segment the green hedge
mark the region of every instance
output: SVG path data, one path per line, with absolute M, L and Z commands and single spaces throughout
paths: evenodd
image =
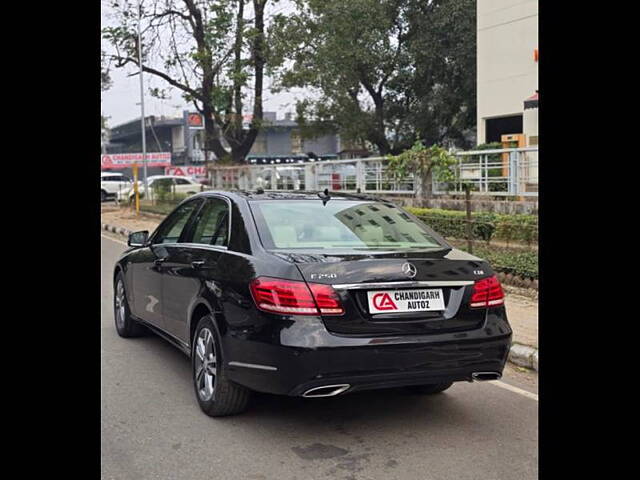
M 538 270 L 538 259 L 537 252 L 533 251 L 524 251 L 501 247 L 489 246 L 476 243 L 473 247 L 473 254 L 488 261 L 495 270 L 500 272 L 509 273 L 534 280 L 539 279 Z M 466 242 L 457 240 L 451 240 L 450 243 L 457 248 L 467 251 L 467 247 Z
M 514 215 L 485 212 L 472 212 L 472 233 L 473 239 L 488 242 L 493 239 L 502 241 L 530 245 L 538 243 L 538 217 L 534 215 L 514 214 Z M 442 235 L 449 238 L 466 239 L 466 211 L 407 207 L 406 210 L 418 217 L 428 225 Z
M 174 194 L 170 194 L 161 199 L 156 199 L 155 201 L 143 200 L 140 201 L 140 211 L 161 214 L 170 214 L 178 204 L 189 196 L 189 195 L 181 193 L 176 193 Z
M 538 280 L 538 256 L 536 251 L 515 251 L 512 249 L 493 247 L 475 244 L 473 250 L 473 254 L 488 261 L 495 270 L 516 275 L 534 280 Z M 463 244 L 458 246 L 462 249 L 466 248 Z

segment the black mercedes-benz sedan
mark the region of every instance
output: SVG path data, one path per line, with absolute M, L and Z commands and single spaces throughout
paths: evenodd
M 425 394 L 439 393 L 458 381 L 490 380 L 500 378 L 508 354 L 512 332 L 506 316 L 503 290 L 488 262 L 454 248 L 420 220 L 391 203 L 370 197 L 335 193 L 279 193 L 259 192 L 203 192 L 185 200 L 149 235 L 147 231 L 131 233 L 126 250 L 116 264 L 113 276 L 115 323 L 119 336 L 134 337 L 151 329 L 191 357 L 194 390 L 201 409 L 211 417 L 238 413 L 246 409 L 252 391 L 314 398 L 332 396 L 368 389 L 403 387 Z

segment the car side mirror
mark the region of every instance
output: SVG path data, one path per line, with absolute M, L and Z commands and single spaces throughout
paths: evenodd
M 130 233 L 127 242 L 128 246 L 135 247 L 141 247 L 146 245 L 148 240 L 149 232 L 145 230 L 146 231 L 141 231 Z

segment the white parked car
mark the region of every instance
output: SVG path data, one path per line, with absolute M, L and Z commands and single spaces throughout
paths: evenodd
M 191 178 L 183 176 L 163 175 L 148 176 L 147 182 L 150 192 L 149 198 L 153 198 L 155 190 L 159 183 L 166 183 L 173 193 L 180 193 L 190 195 L 194 194 L 203 190 L 203 185 L 199 182 Z M 129 189 L 120 194 L 119 199 L 126 201 L 133 201 L 135 194 L 132 184 Z M 146 196 L 143 180 L 138 180 L 138 187 L 140 199 Z
M 121 192 L 128 191 L 132 186 L 132 180 L 121 173 L 109 172 L 101 172 L 101 201 L 105 201 L 110 197 L 117 197 Z

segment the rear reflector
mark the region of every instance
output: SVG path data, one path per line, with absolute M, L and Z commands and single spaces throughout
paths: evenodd
M 344 311 L 340 300 L 336 292 L 330 285 L 309 283 L 265 277 L 260 277 L 253 280 L 250 284 L 250 289 L 257 307 L 262 310 L 268 312 L 292 315 L 342 315 Z
M 470 302 L 470 306 L 473 308 L 483 308 L 497 306 L 504 304 L 504 293 L 500 283 L 496 276 L 494 276 L 482 279 L 475 282 Z

